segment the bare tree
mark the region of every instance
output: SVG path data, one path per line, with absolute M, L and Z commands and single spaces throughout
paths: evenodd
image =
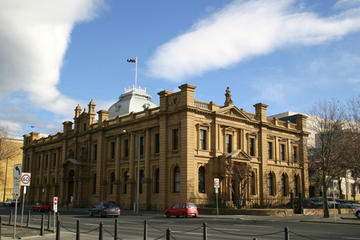
M 346 169 L 351 169 L 351 173 L 352 177 L 356 183 L 360 176 L 360 95 L 351 99 L 348 103 L 348 119 L 346 128 L 347 130 L 347 136 L 349 140 L 347 142 L 347 147 L 346 156 L 348 160 L 348 168 Z M 355 198 L 355 194 L 353 197 Z
M 20 149 L 18 145 L 14 143 L 12 139 L 9 138 L 9 134 L 8 129 L 4 127 L 0 127 L 0 161 L 6 161 L 5 166 L 4 172 L 0 175 L 5 177 L 4 178 L 3 182 L 4 188 L 3 201 L 5 201 L 6 191 L 8 162 L 9 160 L 19 154 Z
M 232 159 L 231 156 L 227 156 L 226 158 L 225 156 L 225 173 L 228 178 L 232 180 L 228 182 L 228 188 L 231 189 L 232 194 L 233 198 L 233 202 L 238 206 L 244 206 L 245 204 L 245 196 L 247 187 L 252 171 L 251 172 L 251 167 L 248 163 L 244 162 L 240 162 Z
M 310 129 L 315 133 L 315 144 L 309 148 L 309 156 L 310 166 L 316 167 L 317 171 L 316 173 L 318 178 L 319 178 L 323 193 L 323 199 L 324 217 L 329 218 L 329 211 L 327 199 L 327 192 L 332 181 L 344 176 L 346 170 L 348 165 L 344 156 L 346 151 L 345 146 L 346 141 L 343 129 L 344 129 L 345 117 L 344 109 L 340 103 L 334 100 L 332 101 L 326 101 L 315 104 L 311 112 L 312 118 L 309 119 Z

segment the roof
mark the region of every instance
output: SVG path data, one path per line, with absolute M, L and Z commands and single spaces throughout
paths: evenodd
M 155 108 L 159 106 L 152 101 L 152 97 L 148 94 L 146 93 L 146 89 L 143 89 L 134 87 L 134 88 L 129 89 L 125 89 L 125 93 L 124 93 L 120 96 L 118 101 L 112 105 L 109 109 L 109 119 L 112 119 L 118 117 L 116 116 L 121 116 L 126 115 L 132 112 L 139 112 L 143 111 L 148 108 Z

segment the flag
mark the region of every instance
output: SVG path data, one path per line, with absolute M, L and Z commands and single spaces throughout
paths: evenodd
M 135 63 L 136 62 L 136 58 L 129 58 L 131 59 L 127 59 L 127 62 Z

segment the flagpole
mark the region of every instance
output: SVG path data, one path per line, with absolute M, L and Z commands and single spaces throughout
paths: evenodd
M 135 76 L 135 89 L 137 86 L 137 78 L 138 64 L 138 59 L 136 55 L 135 60 L 136 65 Z

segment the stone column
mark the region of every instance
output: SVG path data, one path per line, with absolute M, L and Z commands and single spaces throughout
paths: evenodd
M 115 186 L 114 190 L 115 198 L 117 203 L 120 204 L 120 197 L 121 191 L 120 186 L 121 188 L 120 182 L 121 178 L 120 167 L 120 159 L 121 153 L 120 155 L 121 149 L 120 151 L 121 147 L 120 135 L 118 135 L 116 136 L 115 145 Z
M 135 155 L 136 148 L 136 144 L 135 138 L 136 136 L 132 134 L 130 134 L 129 137 L 130 137 L 129 146 L 129 175 L 128 188 L 130 199 L 130 204 L 131 208 L 132 208 L 136 198 L 136 176 L 135 172 L 136 172 L 135 164 L 136 158 L 135 160 L 136 154 Z
M 151 133 L 149 128 L 148 127 L 145 131 L 144 141 L 145 145 L 144 166 L 144 172 L 143 191 L 143 196 L 146 196 L 144 200 L 146 208 L 149 208 L 151 205 L 151 193 L 152 195 L 151 186 L 151 168 L 150 164 L 151 144 Z

